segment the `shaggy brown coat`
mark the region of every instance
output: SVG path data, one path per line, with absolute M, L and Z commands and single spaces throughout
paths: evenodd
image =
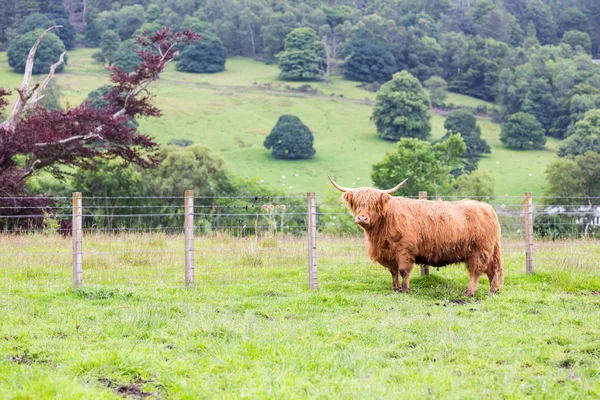
M 343 193 L 342 197 L 354 214 L 356 223 L 364 229 L 370 258 L 386 267 L 391 272 L 393 279 L 393 290 L 406 292 L 410 291 L 409 278 L 415 263 L 439 267 L 465 261 L 471 279 L 464 294 L 471 297 L 476 290 L 480 276 L 485 273 L 490 280 L 490 293 L 496 293 L 503 284 L 504 279 L 500 244 L 501 228 L 494 208 L 486 203 L 470 200 L 463 200 L 454 202 L 418 200 L 392 196 L 384 191 L 368 188 L 359 188 Z M 402 276 L 402 286 L 400 287 L 398 275 Z

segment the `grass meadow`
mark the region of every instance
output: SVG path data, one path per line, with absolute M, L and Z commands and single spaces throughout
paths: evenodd
M 267 185 L 293 191 L 314 191 L 323 195 L 328 184 L 326 174 L 332 174 L 343 185 L 369 185 L 372 164 L 381 160 L 385 153 L 393 149 L 394 144 L 379 139 L 370 117 L 372 109 L 364 100 L 375 98 L 375 94 L 357 87 L 357 83 L 335 77 L 327 90 L 322 82 L 310 82 L 310 85 L 322 91 L 323 95 L 314 96 L 286 91 L 285 86 L 296 87 L 304 83 L 290 83 L 277 81 L 278 67 L 242 58 L 229 58 L 225 71 L 217 74 L 192 74 L 176 72 L 172 64 L 151 89 L 157 95 L 155 103 L 164 113 L 163 118 L 140 120 L 140 129 L 163 143 L 175 138 L 185 138 L 209 146 L 225 160 L 229 170 L 246 177 L 261 177 Z M 499 141 L 500 126 L 485 118 L 479 118 L 483 136 L 491 145 L 492 153 L 480 161 L 480 169 L 488 172 L 495 178 L 497 196 L 520 195 L 527 190 L 541 196 L 545 183 L 544 169 L 555 156 L 557 142 L 549 138 L 545 151 L 514 151 L 505 149 Z M 313 131 L 317 153 L 313 159 L 292 161 L 274 160 L 263 146 L 263 141 L 275 124 L 279 116 L 288 113 L 296 114 Z M 78 105 L 92 90 L 108 82 L 108 75 L 101 65 L 93 64 L 90 58 L 95 49 L 79 49 L 70 52 L 65 72 L 55 77 L 62 90 L 64 104 Z M 0 85 L 9 88 L 19 87 L 21 76 L 12 72 L 7 65 L 5 53 L 0 53 Z M 473 106 L 490 104 L 470 97 L 450 93 L 448 102 Z M 444 116 L 432 114 L 432 140 L 443 137 Z M 272 90 L 264 90 L 264 84 L 272 84 Z
M 367 261 L 362 237 L 320 236 L 318 246 L 319 292 L 310 292 L 306 280 L 306 242 L 298 237 L 267 237 L 240 239 L 225 235 L 196 238 L 196 286 L 189 289 L 183 288 L 183 236 L 162 234 L 86 235 L 84 239 L 84 287 L 71 289 L 71 238 L 42 234 L 0 236 L 0 399 L 114 399 L 123 398 L 191 399 L 206 398 L 388 398 L 495 399 L 506 398 L 583 399 L 600 397 L 600 270 L 596 267 L 600 253 L 598 241 L 536 242 L 536 274 L 525 275 L 523 242 L 504 240 L 506 286 L 498 296 L 487 296 L 488 282 L 484 277 L 474 299 L 461 296 L 469 280 L 463 266 L 443 268 L 421 278 L 415 270 L 409 295 L 392 293 L 389 273 Z

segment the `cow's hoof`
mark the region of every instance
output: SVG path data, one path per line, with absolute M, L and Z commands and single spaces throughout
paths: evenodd
M 403 289 L 402 292 L 403 293 L 409 294 L 410 293 L 410 289 Z
M 392 290 L 395 292 L 399 292 L 401 291 L 400 287 L 394 286 L 393 285 Z
M 465 296 L 467 297 L 471 297 L 475 294 L 474 293 L 468 290 L 467 289 L 464 293 Z

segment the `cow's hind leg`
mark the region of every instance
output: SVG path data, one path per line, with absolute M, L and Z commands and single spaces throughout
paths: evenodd
M 410 293 L 410 277 L 414 264 L 412 260 L 402 260 L 399 264 L 398 269 L 399 267 L 399 272 L 402 278 L 402 292 L 406 293 Z
M 396 269 L 394 270 L 390 270 L 393 280 L 392 290 L 395 291 L 400 291 L 400 284 L 398 275 L 398 270 Z
M 490 258 L 487 253 L 482 251 L 474 253 L 467 262 L 467 268 L 469 273 L 470 279 L 468 286 L 464 294 L 469 297 L 473 296 L 477 289 L 478 284 L 480 277 L 488 268 L 490 262 Z
M 504 281 L 502 259 L 500 251 L 500 247 L 496 244 L 494 251 L 494 253 L 488 265 L 486 272 L 490 282 L 490 294 L 494 294 L 498 292 L 499 288 L 503 285 Z

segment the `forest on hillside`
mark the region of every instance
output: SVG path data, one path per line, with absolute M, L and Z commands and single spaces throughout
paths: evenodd
M 390 184 L 397 178 L 387 168 L 406 154 L 418 154 L 438 167 L 427 179 L 435 193 L 456 193 L 463 179 L 465 193 L 473 194 L 478 182 L 489 181 L 489 176 L 473 174 L 482 155 L 491 151 L 471 110 L 459 110 L 446 119 L 444 139 L 437 143 L 423 142 L 430 137 L 431 127 L 427 110 L 432 106 L 453 110 L 456 106 L 444 103 L 447 90 L 498 104 L 492 118 L 503 125 L 500 139 L 506 148 L 518 150 L 543 150 L 547 135 L 561 140 L 557 159 L 547 169 L 548 195 L 576 194 L 591 198 L 599 193 L 600 121 L 600 66 L 595 59 L 600 53 L 600 2 L 593 0 L 406 0 L 384 1 L 357 0 L 305 1 L 271 0 L 31 0 L 15 1 L 0 0 L 0 50 L 7 50 L 8 63 L 15 72 L 24 72 L 26 56 L 41 29 L 62 24 L 42 41 L 33 73 L 46 73 L 63 51 L 79 47 L 97 48 L 93 61 L 129 74 L 139 70 L 141 45 L 134 38 L 169 28 L 172 32 L 191 31 L 199 33 L 201 39 L 176 45 L 182 51 L 173 58 L 177 71 L 212 74 L 225 70 L 227 57 L 242 56 L 279 67 L 281 81 L 329 81 L 331 76 L 340 76 L 378 94 L 372 118 L 381 139 L 398 143 L 397 154 L 390 153 L 384 161 L 373 166 L 373 180 L 378 187 Z M 272 148 L 274 158 L 308 158 L 314 155 L 312 132 L 291 116 L 281 121 L 302 133 L 305 147 L 292 153 L 288 148 Z M 106 95 L 117 101 L 119 94 L 109 86 L 90 94 L 86 105 L 105 108 Z M 403 165 L 396 173 L 404 176 L 413 166 Z M 279 137 L 265 142 L 265 148 L 282 141 Z M 576 174 L 581 177 L 565 183 L 562 177 Z M 292 138 L 289 146 L 297 146 L 299 142 Z M 400 101 L 394 93 L 406 94 Z

